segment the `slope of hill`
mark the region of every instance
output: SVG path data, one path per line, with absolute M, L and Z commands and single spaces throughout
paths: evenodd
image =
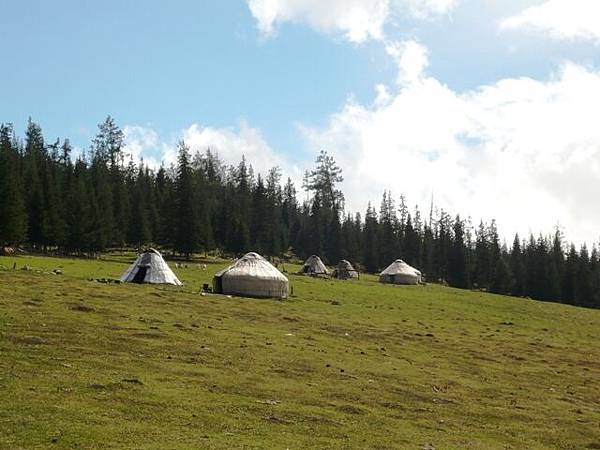
M 238 448 L 392 448 L 483 449 L 600 448 L 600 312 L 437 286 L 405 287 L 379 285 L 372 275 L 350 282 L 289 276 L 295 294 L 287 301 L 245 299 L 199 294 L 199 288 L 222 264 L 175 270 L 185 284 L 184 288 L 105 284 L 88 279 L 118 276 L 126 267 L 123 259 L 88 261 L 29 257 L 0 259 L 0 268 L 28 264 L 33 271 L 0 270 L 0 448 L 135 448 L 139 449 Z M 64 275 L 51 275 L 48 271 L 61 265 Z

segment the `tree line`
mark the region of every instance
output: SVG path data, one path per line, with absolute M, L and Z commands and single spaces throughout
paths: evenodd
M 379 209 L 369 204 L 364 216 L 345 212 L 345 198 L 338 186 L 343 179 L 341 169 L 324 150 L 318 155 L 314 169 L 306 172 L 301 188 L 308 193 L 307 200 L 300 202 L 296 186 L 289 178 L 284 182 L 279 168 L 274 167 L 265 174 L 256 173 L 245 157 L 236 165 L 225 165 L 211 149 L 192 152 L 185 142 L 179 142 L 177 164 L 155 170 L 126 154 L 123 132 L 110 116 L 100 124 L 88 152 L 74 156 L 69 139 L 46 143 L 40 126 L 30 119 L 24 138 L 17 137 L 11 124 L 0 124 L 0 245 L 24 245 L 35 251 L 80 254 L 100 252 L 110 248 L 154 245 L 188 257 L 194 253 L 207 252 L 236 255 L 252 250 L 267 256 L 296 256 L 302 259 L 317 253 L 330 265 L 346 258 L 366 272 L 377 273 L 398 257 L 420 269 L 428 280 L 466 289 L 477 288 L 494 292 L 589 307 L 600 307 L 600 254 L 596 246 L 579 248 L 565 242 L 559 230 L 552 236 L 516 236 L 510 247 L 501 241 L 495 221 L 474 226 L 469 221 L 432 206 L 425 217 L 417 207 L 410 211 L 403 196 L 396 202 L 391 192 L 384 192 Z

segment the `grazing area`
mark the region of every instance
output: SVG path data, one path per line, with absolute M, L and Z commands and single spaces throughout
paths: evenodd
M 0 257 L 0 448 L 15 449 L 53 448 L 219 449 L 238 448 L 491 449 L 600 448 L 600 311 L 437 286 L 399 286 L 380 284 L 374 275 L 348 281 L 297 276 L 300 265 L 286 265 L 292 295 L 284 301 L 200 294 L 200 288 L 228 263 L 209 261 L 177 268 L 169 263 L 184 286 L 118 284 L 100 281 L 119 278 L 134 258 L 130 253 L 89 260 L 34 257 Z

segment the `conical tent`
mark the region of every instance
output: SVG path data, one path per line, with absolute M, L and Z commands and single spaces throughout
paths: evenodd
M 359 278 L 358 272 L 354 269 L 350 262 L 346 260 L 341 260 L 336 267 L 333 273 L 333 277 L 340 279 L 352 279 Z
M 213 282 L 213 291 L 216 293 L 236 295 L 249 297 L 268 298 L 288 298 L 289 284 L 288 279 L 277 269 L 265 259 L 257 253 L 252 252 L 245 255 L 227 268 L 214 275 Z
M 421 272 L 400 259 L 395 261 L 382 272 L 381 272 L 379 280 L 383 283 L 408 285 L 416 285 L 420 283 L 422 278 Z
M 326 267 L 322 261 L 319 256 L 313 255 L 306 260 L 299 273 L 309 275 L 327 275 L 328 271 Z
M 164 260 L 161 254 L 156 249 L 149 249 L 139 255 L 135 262 L 131 265 L 121 278 L 121 282 L 162 284 L 183 285 Z

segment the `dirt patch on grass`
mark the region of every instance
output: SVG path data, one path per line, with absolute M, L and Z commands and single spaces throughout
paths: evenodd
M 35 336 L 10 336 L 9 339 L 12 343 L 31 345 L 40 345 L 47 344 L 47 341 L 39 337 Z
M 286 425 L 293 424 L 293 422 L 279 417 L 273 416 L 264 417 L 266 418 L 264 419 L 271 423 L 275 424 L 279 424 Z
M 125 378 L 118 382 L 113 382 L 105 384 L 101 383 L 95 383 L 88 385 L 88 388 L 94 390 L 98 391 L 109 390 L 118 390 L 125 389 L 129 386 L 142 386 L 143 382 L 136 378 Z
M 133 333 L 129 336 L 144 338 L 155 339 L 160 339 L 164 337 L 163 334 L 159 333 L 151 332 L 135 332 L 137 333 Z
M 347 414 L 358 415 L 366 413 L 363 409 L 354 405 L 342 405 L 335 408 L 339 411 Z
M 283 316 L 282 319 L 289 322 L 300 322 L 300 319 L 296 317 Z
M 23 305 L 30 306 L 40 306 L 43 301 L 38 299 L 30 299 L 32 300 L 27 300 L 23 302 Z
M 83 304 L 75 303 L 71 303 L 66 305 L 69 310 L 80 312 L 95 312 L 94 308 L 87 306 Z

